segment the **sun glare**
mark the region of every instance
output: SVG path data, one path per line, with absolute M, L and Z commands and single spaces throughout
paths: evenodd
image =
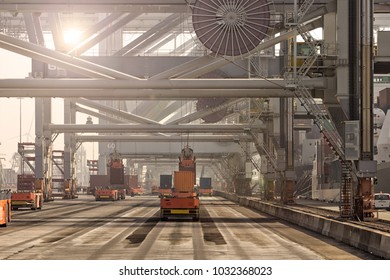
M 72 28 L 64 31 L 64 41 L 66 44 L 70 44 L 74 45 L 74 44 L 78 43 L 82 33 L 80 30 Z

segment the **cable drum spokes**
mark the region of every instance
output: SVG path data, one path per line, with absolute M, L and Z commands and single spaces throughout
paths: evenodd
M 191 5 L 192 11 L 192 24 L 198 40 L 209 50 L 218 55 L 229 56 L 241 56 L 249 52 L 258 46 L 262 40 L 266 37 L 270 26 L 271 16 L 270 5 L 273 4 L 265 0 L 197 0 Z

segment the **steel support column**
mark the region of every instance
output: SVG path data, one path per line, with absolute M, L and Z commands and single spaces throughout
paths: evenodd
M 51 122 L 51 99 L 35 98 L 35 132 L 36 136 L 35 141 L 35 182 L 37 190 L 41 190 L 45 201 L 52 200 L 52 150 L 51 135 L 50 131 L 45 129 L 47 125 Z
M 359 68 L 359 72 L 360 80 L 358 80 L 360 89 L 360 101 L 359 105 L 360 109 L 361 145 L 361 157 L 358 166 L 358 177 L 359 177 L 357 190 L 355 198 L 355 214 L 360 220 L 373 217 L 373 179 L 376 175 L 376 161 L 373 161 L 373 73 L 373 0 L 359 0 L 360 21 L 360 47 L 361 51 L 359 60 L 361 64 Z
M 283 203 L 288 204 L 293 204 L 294 200 L 293 193 L 294 193 L 296 177 L 294 169 L 294 152 L 293 129 L 293 118 L 294 114 L 293 109 L 293 98 L 286 98 L 281 100 L 281 108 L 282 106 L 281 115 L 281 119 L 284 119 L 284 125 L 281 127 L 282 131 L 281 135 L 285 135 L 285 138 L 283 140 L 283 145 L 285 149 L 286 163 L 284 175 L 284 180 L 283 184 L 282 197 Z
M 76 143 L 74 139 L 74 135 L 72 132 L 64 133 L 64 186 L 65 192 L 69 192 L 71 196 L 75 193 L 75 161 Z M 64 99 L 64 124 L 74 124 L 76 120 L 75 116 L 75 112 L 74 103 L 67 99 Z
M 45 110 L 44 109 L 43 98 L 36 98 L 35 101 L 35 178 L 43 181 L 44 177 L 45 169 L 44 165 L 45 161 L 45 150 L 44 127 L 45 123 L 44 114 Z

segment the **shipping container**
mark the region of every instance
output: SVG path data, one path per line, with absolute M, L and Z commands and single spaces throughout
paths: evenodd
M 171 189 L 172 187 L 172 175 L 162 175 L 164 174 L 160 175 L 160 188 L 163 189 Z
M 17 191 L 29 191 L 34 192 L 36 189 L 35 179 L 35 175 L 33 174 L 25 174 L 21 175 L 18 175 L 17 178 Z
M 110 184 L 110 179 L 108 175 L 90 175 L 90 186 L 93 190 L 94 189 L 98 187 L 102 187 L 107 186 Z
M 211 178 L 209 177 L 200 177 L 200 188 L 211 188 L 212 184 L 211 183 Z
M 113 185 L 115 184 L 122 185 L 124 184 L 124 169 L 123 167 L 119 168 L 114 167 L 110 167 L 110 173 L 109 171 L 110 180 L 110 184 Z
M 174 174 L 174 191 L 177 192 L 193 192 L 195 177 L 194 172 L 190 171 L 175 171 Z

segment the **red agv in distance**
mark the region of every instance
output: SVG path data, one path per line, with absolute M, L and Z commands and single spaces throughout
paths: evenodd
M 7 226 L 8 223 L 11 222 L 11 191 L 9 190 L 0 190 L 0 226 Z
M 126 188 L 124 184 L 125 183 L 124 168 L 123 162 L 118 153 L 112 153 L 107 163 L 108 170 L 109 176 L 108 175 L 109 181 L 104 186 L 96 187 L 94 193 L 96 202 L 97 201 L 107 200 L 114 201 L 121 199 L 125 199 L 126 193 Z
M 105 200 L 114 201 L 119 200 L 119 195 L 118 190 L 114 189 L 103 188 L 101 189 L 96 189 L 95 192 L 95 200 L 97 201 L 101 201 Z
M 17 192 L 13 192 L 11 195 L 11 206 L 14 211 L 20 208 L 29 208 L 33 210 L 42 209 L 44 199 L 43 195 L 42 190 L 43 189 L 37 188 L 37 183 L 35 177 L 35 175 L 31 174 L 22 174 L 17 176 Z
M 213 188 L 211 182 L 211 178 L 209 177 L 200 177 L 200 183 L 198 191 L 200 196 L 212 196 L 213 194 Z

